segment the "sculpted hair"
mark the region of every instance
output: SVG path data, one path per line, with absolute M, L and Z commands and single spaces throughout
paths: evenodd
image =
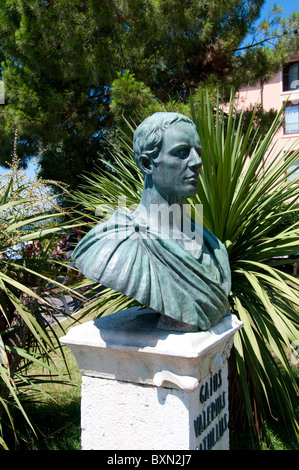
M 179 122 L 186 122 L 196 127 L 193 121 L 187 117 L 181 114 L 172 112 L 157 112 L 145 119 L 137 128 L 134 133 L 133 142 L 133 148 L 135 160 L 138 166 L 140 167 L 140 160 L 144 155 L 152 159 L 158 157 L 162 144 L 163 132 L 173 124 Z

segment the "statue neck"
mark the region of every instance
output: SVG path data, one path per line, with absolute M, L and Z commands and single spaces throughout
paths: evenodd
M 181 232 L 184 225 L 185 213 L 183 209 L 183 201 L 172 195 L 164 194 L 154 186 L 145 182 L 145 183 L 140 202 L 133 216 L 146 217 L 150 225 L 155 226 L 157 222 L 157 211 L 164 215 L 165 220 L 169 225 L 168 229 L 172 232 L 177 231 Z M 170 219 L 167 213 L 171 212 L 171 216 Z
M 183 208 L 183 200 L 179 199 L 176 195 L 172 193 L 170 194 L 166 192 L 164 194 L 161 189 L 157 189 L 151 182 L 150 178 L 146 178 L 140 202 L 141 206 L 142 205 L 149 211 L 151 204 L 156 204 L 160 205 L 165 204 L 168 206 L 175 204 Z

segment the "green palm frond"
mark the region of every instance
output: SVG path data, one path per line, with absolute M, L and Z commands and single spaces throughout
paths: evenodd
M 266 135 L 252 146 L 254 128 L 250 125 L 244 132 L 241 125 L 242 118 L 238 121 L 234 114 L 233 96 L 225 114 L 219 103 L 216 109 L 212 109 L 208 96 L 202 96 L 201 107 L 197 109 L 191 106 L 193 119 L 197 126 L 203 147 L 203 166 L 205 170 L 200 180 L 198 193 L 194 201 L 203 203 L 204 223 L 228 248 L 232 273 L 231 308 L 243 322 L 245 327 L 235 337 L 235 353 L 242 390 L 249 421 L 253 415 L 253 397 L 263 418 L 267 410 L 271 412 L 273 402 L 279 405 L 289 417 L 298 437 L 298 425 L 293 406 L 298 389 L 288 357 L 291 343 L 298 339 L 299 313 L 299 283 L 297 278 L 278 269 L 275 265 L 281 265 L 285 256 L 295 256 L 298 252 L 299 221 L 298 212 L 298 178 L 291 181 L 286 177 L 288 170 L 299 159 L 298 142 L 285 153 L 285 149 L 277 150 L 275 137 L 282 123 L 283 111 L 278 114 Z M 290 216 L 297 214 L 297 223 L 290 224 Z M 252 388 L 247 387 L 250 379 Z M 284 379 L 285 372 L 289 380 Z

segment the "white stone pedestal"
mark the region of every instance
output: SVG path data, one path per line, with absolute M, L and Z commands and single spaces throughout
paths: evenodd
M 159 315 L 148 309 L 131 308 L 72 328 L 65 337 L 61 338 L 61 342 L 69 346 L 75 357 L 82 375 L 82 393 L 81 410 L 82 450 L 174 450 L 229 449 L 227 360 L 233 343 L 233 336 L 243 324 L 233 315 L 227 316 L 221 323 L 205 332 L 177 332 L 161 330 L 157 326 Z

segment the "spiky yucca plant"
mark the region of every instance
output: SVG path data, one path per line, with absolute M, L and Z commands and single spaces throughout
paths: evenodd
M 290 169 L 299 158 L 298 142 L 285 153 L 285 149 L 277 150 L 277 134 L 282 124 L 283 110 L 277 115 L 265 136 L 256 143 L 256 131 L 253 125 L 254 115 L 247 129 L 242 128 L 242 114 L 239 120 L 235 119 L 233 98 L 225 114 L 219 102 L 213 111 L 207 96 L 203 96 L 201 104 L 197 109 L 191 105 L 193 119 L 197 126 L 203 148 L 203 166 L 196 200 L 204 205 L 204 225 L 225 243 L 229 253 L 232 276 L 231 309 L 245 324 L 235 337 L 233 359 L 242 392 L 248 419 L 254 418 L 256 428 L 278 405 L 291 420 L 295 432 L 298 437 L 298 425 L 294 411 L 294 405 L 298 390 L 289 359 L 292 343 L 298 339 L 299 310 L 298 279 L 277 267 L 286 262 L 285 257 L 298 254 L 299 219 L 298 214 L 298 177 L 289 179 Z M 232 388 L 230 401 L 233 421 L 237 424 L 244 418 L 241 412 L 240 401 Z M 289 223 L 292 214 L 298 223 Z
M 279 269 L 282 257 L 295 255 L 298 251 L 298 223 L 290 224 L 290 216 L 298 217 L 298 177 L 290 181 L 286 175 L 292 166 L 299 158 L 299 152 L 295 146 L 285 154 L 283 150 L 277 151 L 275 144 L 276 135 L 282 123 L 282 111 L 277 115 L 267 133 L 257 143 L 254 124 L 254 112 L 250 124 L 245 130 L 242 125 L 242 116 L 238 118 L 234 110 L 234 99 L 223 108 L 218 94 L 216 106 L 212 106 L 210 96 L 202 92 L 200 104 L 195 106 L 191 100 L 189 113 L 197 127 L 203 150 L 203 162 L 197 195 L 189 202 L 203 205 L 203 223 L 226 245 L 229 255 L 232 274 L 232 290 L 230 294 L 231 311 L 243 321 L 244 327 L 236 334 L 231 361 L 230 387 L 231 421 L 235 426 L 239 420 L 252 424 L 255 428 L 272 413 L 273 405 L 281 407 L 282 413 L 290 419 L 295 433 L 298 438 L 298 426 L 293 406 L 298 390 L 289 358 L 292 343 L 298 339 L 299 308 L 298 293 L 299 282 L 297 278 Z M 86 185 L 76 194 L 76 198 L 90 213 L 105 205 L 112 211 L 118 204 L 118 197 L 126 197 L 127 205 L 139 203 L 143 185 L 143 179 L 135 164 L 131 145 L 122 139 L 114 149 L 112 161 L 107 162 L 107 173 L 92 172 L 86 179 Z M 100 298 L 90 305 L 88 311 L 102 312 L 106 308 L 118 310 L 134 305 L 135 301 L 106 288 Z M 100 218 L 92 216 L 89 221 L 92 227 Z M 243 396 L 236 394 L 239 388 Z M 244 405 L 245 417 L 240 405 Z
M 12 429 L 17 443 L 18 426 L 13 417 L 13 410 L 18 409 L 29 427 L 34 431 L 31 421 L 22 404 L 22 393 L 25 389 L 27 397 L 36 393 L 41 397 L 43 390 L 40 385 L 44 378 L 27 373 L 29 365 L 33 363 L 51 371 L 52 375 L 57 377 L 57 372 L 51 363 L 50 355 L 59 345 L 57 335 L 45 316 L 41 315 L 42 306 L 50 315 L 54 311 L 53 306 L 46 301 L 45 290 L 49 294 L 50 284 L 60 286 L 55 277 L 59 271 L 53 268 L 53 260 L 49 266 L 51 250 L 50 237 L 62 228 L 60 219 L 63 214 L 58 206 L 45 181 L 34 178 L 28 181 L 24 172 L 18 169 L 18 161 L 15 157 L 11 170 L 0 178 L 0 444 L 4 449 L 8 449 L 7 436 L 11 436 L 7 429 Z M 33 253 L 32 257 L 26 257 L 26 242 L 41 239 L 44 250 L 37 256 Z M 74 292 L 66 286 L 69 291 Z

